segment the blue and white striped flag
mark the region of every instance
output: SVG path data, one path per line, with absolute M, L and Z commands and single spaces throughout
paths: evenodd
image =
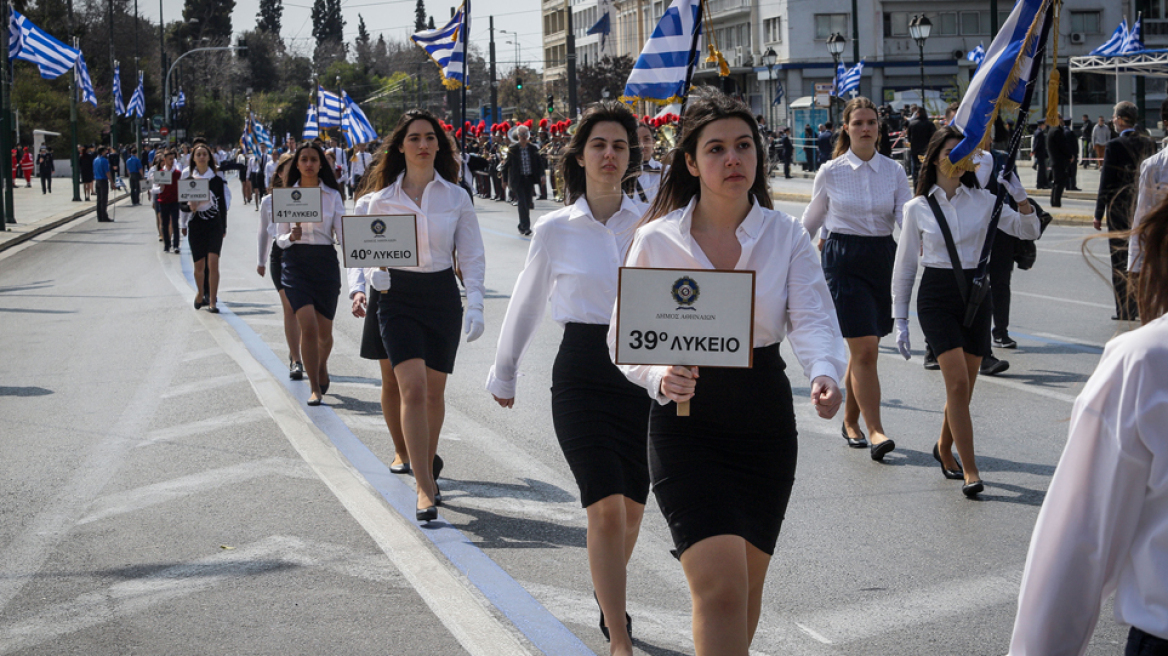
M 701 34 L 701 0 L 674 0 L 662 16 L 639 56 L 628 79 L 621 100 L 630 103 L 641 100 L 663 104 L 682 103 L 688 94 L 691 75 L 699 56 L 699 41 Z
M 318 87 L 318 104 L 317 108 L 318 116 L 318 127 L 324 129 L 336 127 L 340 127 L 342 115 L 342 103 L 339 95 L 327 91 L 322 87 Z
M 411 39 L 423 49 L 440 70 L 444 85 L 449 89 L 459 89 L 466 79 L 465 74 L 464 15 L 465 3 L 455 14 L 447 24 L 434 30 L 427 30 L 412 34 Z
M 359 143 L 367 143 L 378 140 L 378 136 L 371 123 L 356 102 L 342 90 L 342 97 L 345 103 L 344 118 L 344 131 L 350 146 L 354 146 Z
M 772 102 L 772 105 L 777 105 L 781 104 L 783 98 L 785 93 L 784 88 L 781 81 L 776 80 L 776 93 Z
M 603 57 L 606 53 L 606 47 L 611 30 L 611 22 L 612 4 L 611 0 L 599 0 L 598 5 L 598 12 L 601 16 L 586 33 L 587 35 L 600 34 L 600 39 L 598 56 Z
M 854 92 L 858 94 L 864 65 L 864 61 L 862 60 L 851 68 L 846 70 L 841 76 L 839 82 L 839 91 L 837 95 L 842 96 L 843 93 Z
M 127 114 L 126 109 L 121 88 L 120 77 L 120 65 L 115 65 L 113 76 L 113 83 L 112 87 L 115 112 L 117 116 L 123 116 Z
M 72 68 L 80 55 L 80 51 L 65 44 L 53 37 L 15 10 L 11 10 L 9 25 L 9 60 L 23 60 L 37 65 L 42 77 L 46 79 L 54 79 L 67 72 Z
M 1027 83 L 1030 79 L 1036 51 L 1040 44 L 1044 20 L 1051 7 L 1042 0 L 1019 0 L 988 49 L 982 65 L 973 76 L 952 123 L 964 133 L 964 139 L 950 152 L 949 161 L 963 170 L 973 170 L 973 159 L 977 151 L 987 146 L 992 137 L 992 126 L 1000 110 L 1018 107 L 1024 99 Z
M 98 104 L 93 84 L 83 55 L 79 55 L 76 64 L 75 74 L 78 79 L 78 87 L 81 93 L 80 102 L 90 102 L 96 108 Z
M 184 92 L 180 88 L 180 91 L 176 99 L 172 102 L 172 108 L 177 109 L 185 107 L 186 101 Z
M 274 145 L 269 130 L 263 125 L 253 119 L 253 129 L 252 131 L 255 137 L 255 141 L 261 145 L 270 148 Z
M 1106 42 L 1090 52 L 1090 55 L 1105 56 L 1120 54 L 1125 43 L 1128 39 L 1128 31 L 1125 17 L 1121 22 L 1112 35 Z
M 842 94 L 841 88 L 843 79 L 846 75 L 847 69 L 843 62 L 838 62 L 836 71 L 832 83 L 832 95 L 838 97 Z
M 310 104 L 308 109 L 305 123 L 302 134 L 302 139 L 306 141 L 312 140 L 319 137 L 319 128 L 316 107 Z
M 974 63 L 975 67 L 980 66 L 986 55 L 984 47 L 984 43 L 980 43 L 977 47 L 969 52 L 966 56 L 967 60 Z
M 129 105 L 127 108 L 127 114 L 132 116 L 143 117 L 145 113 L 144 86 L 143 77 L 143 73 L 140 71 L 138 85 L 133 94 Z
M 1145 49 L 1141 39 L 1141 29 L 1142 16 L 1138 16 L 1131 29 L 1128 33 L 1118 54 L 1130 54 L 1141 51 Z

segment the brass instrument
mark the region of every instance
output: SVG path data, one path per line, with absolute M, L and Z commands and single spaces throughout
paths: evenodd
M 672 124 L 665 124 L 658 128 L 656 134 L 656 145 L 655 150 L 656 159 L 663 162 L 666 155 L 676 146 L 677 130 L 676 126 Z

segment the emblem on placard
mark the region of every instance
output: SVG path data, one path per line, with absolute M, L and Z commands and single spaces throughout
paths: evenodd
M 384 221 L 380 219 L 376 219 L 370 223 L 370 229 L 374 234 L 379 236 L 383 235 L 386 229 L 386 225 Z
M 188 182 L 188 186 L 191 190 L 192 189 L 196 188 L 197 184 L 197 182 L 193 179 Z
M 679 305 L 678 309 L 694 309 L 692 306 L 699 296 L 700 292 L 698 285 L 693 279 L 687 276 L 683 276 L 674 282 L 671 292 L 674 299 Z
M 293 201 L 300 201 L 302 197 L 302 193 L 298 190 L 294 190 L 291 194 L 291 197 Z

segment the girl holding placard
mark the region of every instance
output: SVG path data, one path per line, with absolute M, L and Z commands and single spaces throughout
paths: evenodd
M 698 87 L 689 95 L 671 167 L 631 246 L 626 266 L 656 268 L 754 270 L 753 368 L 621 365 L 627 378 L 646 388 L 654 400 L 649 419 L 649 465 L 654 494 L 667 520 L 692 595 L 694 640 L 698 656 L 747 656 L 760 615 L 763 587 L 793 484 L 798 452 L 792 393 L 778 345 L 786 336 L 811 384 L 811 401 L 822 418 L 833 418 L 842 400 L 838 385 L 846 369 L 846 353 L 828 288 L 815 250 L 798 220 L 771 207 L 762 137 L 749 107 L 709 87 Z M 690 401 L 690 416 L 678 416 L 674 403 Z M 615 320 L 608 343 L 615 352 Z
M 268 193 L 261 201 L 259 231 L 258 236 L 259 254 L 257 273 L 262 277 L 266 270 L 270 271 L 270 277 L 281 299 L 285 337 L 289 352 L 289 378 L 293 380 L 302 380 L 305 371 L 300 352 L 300 330 L 296 316 L 284 290 L 282 279 L 284 249 L 273 246 L 278 234 L 278 227 L 272 220 L 272 194 Z M 270 189 L 282 188 L 292 161 L 292 153 L 285 153 L 278 159 L 270 180 Z
M 197 291 L 194 305 L 196 310 L 207 304 L 211 313 L 218 313 L 217 294 L 219 279 L 219 258 L 226 229 L 226 216 L 230 206 L 231 192 L 222 178 L 218 175 L 210 148 L 205 144 L 198 144 L 191 153 L 191 164 L 182 171 L 180 181 L 191 179 L 207 180 L 210 193 L 209 200 L 184 204 L 180 219 L 182 235 L 187 236 L 192 259 Z
M 615 302 L 619 270 L 645 206 L 624 193 L 622 183 L 633 183 L 642 163 L 635 118 L 625 104 L 609 100 L 592 106 L 583 116 L 561 158 L 568 207 L 545 215 L 536 223 L 525 267 L 517 280 L 501 330 L 496 357 L 485 386 L 504 409 L 514 406 L 518 365 L 543 319 L 545 305 L 551 300 L 553 319 L 565 329 L 552 372 L 552 411 L 556 435 L 580 491 L 581 505 L 588 511 L 587 545 L 593 583 L 601 610 L 600 630 L 610 639 L 612 654 L 632 654 L 631 621 L 606 623 L 604 618 L 626 618 L 626 567 L 636 543 L 649 490 L 646 444 L 650 404 L 641 389 L 626 379 L 609 358 L 605 342 Z
M 380 292 L 378 311 L 382 338 L 401 396 L 401 419 L 411 466 L 417 486 L 417 520 L 435 520 L 441 498 L 436 482 L 435 456 L 445 412 L 444 394 L 447 375 L 452 373 L 462 325 L 469 343 L 480 337 L 484 329 L 483 309 L 484 249 L 477 218 L 470 198 L 458 184 L 459 166 L 449 138 L 434 115 L 424 110 L 410 110 L 403 115 L 391 135 L 382 143 L 383 152 L 371 172 L 364 177 L 354 213 L 360 215 L 416 215 L 419 266 L 413 269 L 371 270 L 368 282 Z M 467 300 L 465 319 L 454 269 L 454 254 L 456 250 Z
M 334 244 L 342 241 L 343 230 L 341 218 L 345 211 L 338 184 L 320 146 L 314 143 L 306 143 L 298 147 L 292 158 L 293 163 L 285 183 L 286 187 L 319 187 L 321 191 L 321 221 L 313 223 L 278 223 L 276 243 L 283 250 L 281 284 L 299 325 L 301 337 L 301 354 L 312 390 L 307 405 L 319 406 L 330 385 L 328 361 L 333 346 L 332 327 L 341 287 L 339 264 Z

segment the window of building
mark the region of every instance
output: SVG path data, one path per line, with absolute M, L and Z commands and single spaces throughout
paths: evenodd
M 1101 11 L 1071 11 L 1071 33 L 1096 34 L 1101 33 Z
M 910 17 L 906 12 L 885 12 L 883 16 L 884 22 L 884 37 L 901 37 L 908 36 L 908 24 Z
M 834 33 L 839 33 L 844 35 L 848 34 L 848 14 L 816 14 L 815 17 L 816 40 L 825 40 Z
M 980 25 L 981 19 L 980 12 L 974 11 L 961 12 L 961 35 L 980 35 L 988 32 L 988 29 L 983 32 Z
M 958 20 L 958 14 L 955 12 L 946 12 L 938 15 L 936 19 L 930 18 L 934 23 L 934 30 L 936 30 L 936 34 L 941 36 L 956 35 L 959 33 Z
M 764 42 L 769 43 L 782 43 L 781 24 L 781 17 L 764 19 Z

